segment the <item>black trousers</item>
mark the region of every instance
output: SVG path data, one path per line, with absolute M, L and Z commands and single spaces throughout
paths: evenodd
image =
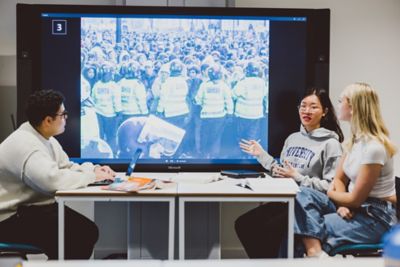
M 279 255 L 280 247 L 284 237 L 287 233 L 288 218 L 287 211 L 288 203 L 270 202 L 272 203 L 267 203 L 255 208 L 240 216 L 235 222 L 235 228 L 237 235 L 241 242 L 249 258 L 277 258 Z
M 17 213 L 0 223 L 0 242 L 7 242 L 31 244 L 42 249 L 49 259 L 58 259 L 58 206 L 55 202 L 54 204 L 39 206 L 22 206 L 18 208 Z M 65 206 L 65 259 L 88 259 L 91 255 L 95 244 L 98 238 L 98 228 L 93 222 L 81 214 Z

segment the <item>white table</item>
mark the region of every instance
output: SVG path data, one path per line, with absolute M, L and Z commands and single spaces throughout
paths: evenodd
M 179 208 L 179 259 L 185 259 L 185 206 L 186 202 L 288 202 L 288 257 L 293 259 L 294 233 L 294 200 L 298 190 L 298 186 L 293 179 L 274 179 L 269 177 L 257 179 L 252 178 L 248 179 L 231 179 L 227 178 L 221 181 L 204 184 L 182 183 L 178 184 Z M 252 189 L 237 186 L 238 183 L 247 181 Z
M 98 186 L 82 188 L 81 189 L 57 191 L 56 194 L 56 199 L 58 203 L 58 216 L 59 220 L 58 231 L 58 247 L 59 259 L 64 259 L 64 227 L 65 223 L 64 214 L 64 210 L 65 202 L 74 201 L 87 201 L 91 202 L 100 201 L 105 202 L 109 201 L 128 202 L 169 202 L 169 223 L 168 246 L 168 259 L 174 259 L 174 238 L 175 216 L 175 197 L 177 193 L 177 187 L 175 183 L 170 183 L 162 189 L 141 191 L 137 193 L 129 193 L 103 190 Z M 130 223 L 128 223 L 128 259 L 131 259 L 129 245 L 131 244 L 130 239 L 132 235 L 130 229 L 132 228 Z M 128 205 L 128 215 L 130 210 L 130 205 Z
M 193 173 L 173 174 L 159 173 L 157 174 L 146 174 L 145 176 L 153 178 L 159 177 L 164 180 L 170 181 L 176 180 L 180 183 L 172 183 L 160 190 L 146 190 L 133 194 L 101 190 L 100 187 L 90 187 L 73 190 L 57 191 L 56 196 L 59 207 L 59 259 L 64 259 L 64 228 L 65 224 L 64 220 L 64 208 L 65 202 L 74 201 L 87 201 L 91 202 L 98 201 L 141 202 L 169 202 L 169 207 L 168 259 L 174 259 L 175 199 L 178 196 L 179 204 L 179 259 L 185 259 L 185 202 L 288 202 L 288 257 L 293 258 L 293 247 L 294 241 L 293 237 L 294 215 L 294 201 L 298 188 L 297 184 L 291 179 L 273 179 L 269 177 L 260 179 L 233 179 L 225 178 L 223 181 L 209 182 L 220 176 L 216 173 Z M 130 252 L 131 224 L 128 222 L 128 259 L 131 259 Z M 248 181 L 253 190 L 237 186 L 241 180 Z M 208 179 L 199 179 L 204 176 Z M 128 204 L 128 214 L 130 209 Z

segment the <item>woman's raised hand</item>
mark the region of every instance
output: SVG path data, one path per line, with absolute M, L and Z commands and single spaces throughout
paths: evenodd
M 263 150 L 260 144 L 255 140 L 249 140 L 241 139 L 239 145 L 242 151 L 246 153 L 255 156 L 260 156 Z

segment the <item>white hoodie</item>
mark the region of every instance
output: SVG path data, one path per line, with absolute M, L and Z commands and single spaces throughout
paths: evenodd
M 13 215 L 20 205 L 40 205 L 54 203 L 54 194 L 57 190 L 68 189 L 73 189 L 85 186 L 95 180 L 94 165 L 90 163 L 85 163 L 81 165 L 71 162 L 56 139 L 52 137 L 47 140 L 42 136 L 27 122 L 26 122 L 0 144 L 0 222 Z
M 292 134 L 286 139 L 281 154 L 280 162 L 288 161 L 300 174 L 294 178 L 299 185 L 313 188 L 326 193 L 330 183 L 333 179 L 337 165 L 342 154 L 342 150 L 338 136 L 335 132 L 322 127 L 316 129 L 311 132 L 307 132 L 301 124 L 300 131 Z M 256 158 L 267 170 L 271 170 L 272 166 L 279 163 L 264 150 L 261 155 Z

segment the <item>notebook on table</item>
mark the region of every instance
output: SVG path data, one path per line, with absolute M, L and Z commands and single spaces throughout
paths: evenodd
M 137 161 L 142 153 L 142 149 L 138 148 L 135 152 L 131 159 L 131 160 L 125 173 L 126 177 L 130 177 L 132 174 L 136 165 Z M 116 181 L 122 181 L 123 179 L 119 177 L 117 177 L 113 180 L 114 179 L 106 179 L 94 182 L 88 185 L 89 186 L 100 186 L 109 185 L 115 182 Z

